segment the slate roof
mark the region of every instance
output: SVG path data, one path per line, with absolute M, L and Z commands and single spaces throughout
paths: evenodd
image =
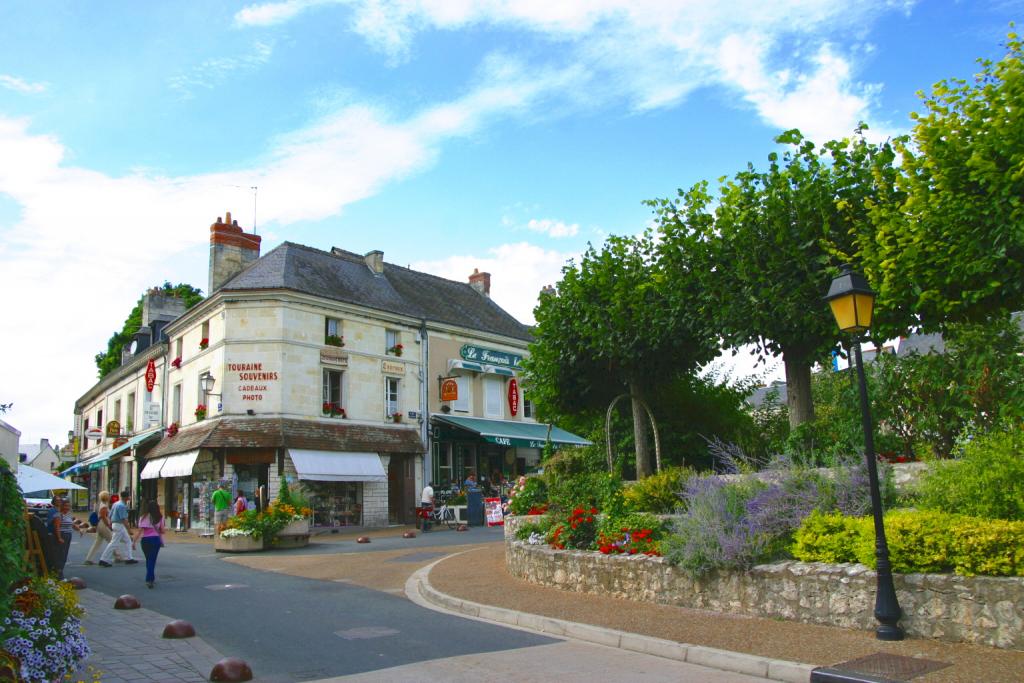
M 173 437 L 165 437 L 147 453 L 147 460 L 201 448 L 289 448 L 346 452 L 408 453 L 422 453 L 424 449 L 417 430 L 407 428 L 352 424 L 345 420 L 334 420 L 330 422 L 276 418 L 217 418 L 182 429 Z
M 335 248 L 329 252 L 289 242 L 285 242 L 263 256 L 226 283 L 220 291 L 286 289 L 389 312 L 506 336 L 527 341 L 533 340 L 528 329 L 488 298 L 480 294 L 467 283 L 457 282 L 384 262 L 383 274 L 375 274 L 366 264 L 362 255 Z

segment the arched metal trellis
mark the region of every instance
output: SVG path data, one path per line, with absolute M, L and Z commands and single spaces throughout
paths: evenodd
M 656 472 L 660 472 L 661 466 L 660 440 L 655 419 L 652 412 L 644 399 L 634 398 L 630 394 L 626 393 L 614 398 L 610 404 L 606 412 L 605 434 L 606 442 L 608 467 L 610 472 L 613 471 L 613 462 L 612 443 L 610 437 L 610 425 L 612 412 L 617 402 L 624 398 L 630 398 L 637 401 L 644 409 L 649 419 L 652 431 L 654 435 L 656 466 Z

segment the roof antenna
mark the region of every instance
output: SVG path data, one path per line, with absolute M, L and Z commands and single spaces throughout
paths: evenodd
M 254 207 L 253 230 L 253 234 L 256 234 L 256 210 L 257 200 L 258 186 L 251 186 L 250 188 L 254 193 Z

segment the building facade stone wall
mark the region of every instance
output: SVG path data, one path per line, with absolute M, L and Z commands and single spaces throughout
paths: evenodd
M 812 563 L 789 561 L 757 566 L 746 572 L 716 572 L 700 578 L 691 578 L 659 557 L 603 555 L 595 552 L 556 550 L 515 540 L 516 523 L 506 519 L 506 561 L 509 573 L 538 585 L 617 598 L 758 617 L 778 618 L 815 624 L 872 630 L 877 626 L 873 613 L 877 573 L 863 565 Z M 904 615 L 900 623 L 908 635 L 1012 649 L 1024 650 L 1024 577 L 969 577 L 939 574 L 895 575 L 896 590 Z

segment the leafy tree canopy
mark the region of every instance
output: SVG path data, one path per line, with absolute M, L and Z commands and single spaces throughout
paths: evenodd
M 980 60 L 981 71 L 972 82 L 956 79 L 940 81 L 924 99 L 925 112 L 911 115 L 916 123 L 910 135 L 895 139 L 893 145 L 903 159 L 894 181 L 880 183 L 887 195 L 869 206 L 876 234 L 859 234 L 856 257 L 879 295 L 876 308 L 914 314 L 924 330 L 934 330 L 956 321 L 981 321 L 995 313 L 1024 309 L 1024 78 L 1023 45 L 1016 34 L 1009 33 L 1004 57 L 998 61 Z
M 121 363 L 122 350 L 132 339 L 135 334 L 141 328 L 144 293 L 127 317 L 121 331 L 115 333 L 108 339 L 107 351 L 96 354 L 95 359 L 98 369 L 98 375 L 100 379 L 119 367 Z M 187 309 L 204 299 L 200 290 L 184 283 L 180 283 L 172 286 L 169 282 L 165 281 L 162 287 L 155 288 L 166 294 L 182 299 Z

